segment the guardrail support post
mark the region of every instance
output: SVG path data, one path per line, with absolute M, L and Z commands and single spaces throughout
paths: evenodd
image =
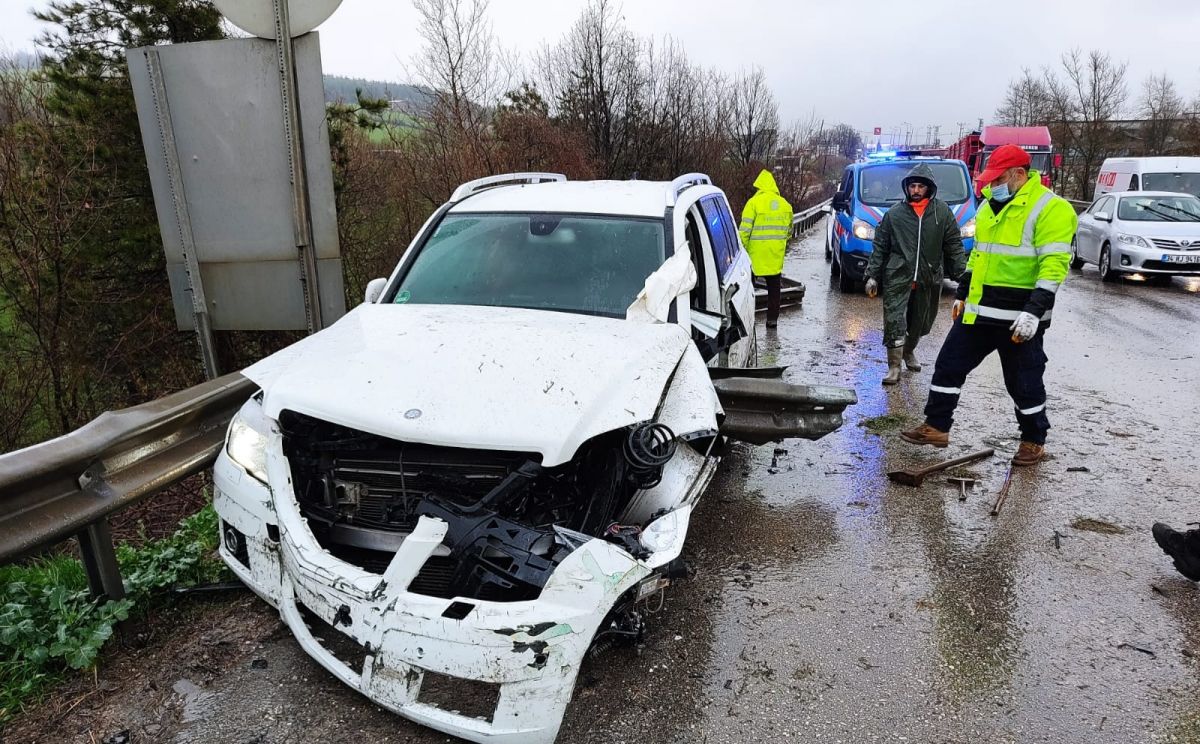
M 106 518 L 90 525 L 82 532 L 78 534 L 83 564 L 87 574 L 90 590 L 93 597 L 111 600 L 119 600 L 125 597 L 125 589 L 116 558 L 110 527 Z

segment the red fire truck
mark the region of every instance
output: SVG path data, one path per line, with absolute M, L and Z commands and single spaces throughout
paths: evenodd
M 1050 187 L 1054 168 L 1060 164 L 1061 156 L 1053 153 L 1049 129 L 1043 126 L 1029 127 L 1014 127 L 986 126 L 979 132 L 972 132 L 949 147 L 946 158 L 964 161 L 974 180 L 983 171 L 992 151 L 1003 144 L 1014 144 L 1029 152 L 1032 160 L 1031 168 L 1040 172 L 1043 184 Z

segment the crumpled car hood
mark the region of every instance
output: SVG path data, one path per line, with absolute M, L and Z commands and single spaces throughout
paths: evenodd
M 434 445 L 542 453 L 545 467 L 569 461 L 581 443 L 599 434 L 654 417 L 665 387 L 690 340 L 685 330 L 674 324 L 652 324 L 547 311 L 487 307 L 363 304 L 329 327 L 249 367 L 242 373 L 264 389 L 264 413 L 275 419 L 285 408 L 381 436 Z

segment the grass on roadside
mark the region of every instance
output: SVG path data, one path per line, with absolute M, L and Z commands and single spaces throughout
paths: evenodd
M 858 423 L 859 427 L 866 428 L 870 433 L 880 435 L 889 432 L 899 430 L 914 423 L 913 417 L 907 413 L 897 412 L 882 415 L 862 420 Z
M 128 594 L 124 600 L 99 604 L 89 598 L 85 571 L 77 558 L 65 555 L 42 558 L 23 564 L 0 567 L 0 731 L 6 721 L 72 671 L 92 668 L 104 644 L 112 637 L 116 624 L 132 616 L 139 617 L 169 600 L 161 590 L 228 579 L 225 568 L 215 553 L 218 539 L 218 517 L 210 504 L 184 521 L 172 536 L 137 547 L 117 546 L 117 556 Z

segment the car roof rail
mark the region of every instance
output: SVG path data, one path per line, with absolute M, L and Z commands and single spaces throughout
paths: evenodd
M 463 184 L 456 188 L 449 201 L 457 202 L 481 191 L 507 184 L 532 184 L 548 182 L 563 182 L 567 180 L 565 174 L 537 172 L 523 172 L 495 175 L 477 179 Z
M 668 206 L 674 206 L 679 195 L 685 190 L 693 186 L 704 185 L 712 185 L 712 181 L 708 175 L 701 173 L 688 173 L 674 179 L 667 188 L 667 202 Z

